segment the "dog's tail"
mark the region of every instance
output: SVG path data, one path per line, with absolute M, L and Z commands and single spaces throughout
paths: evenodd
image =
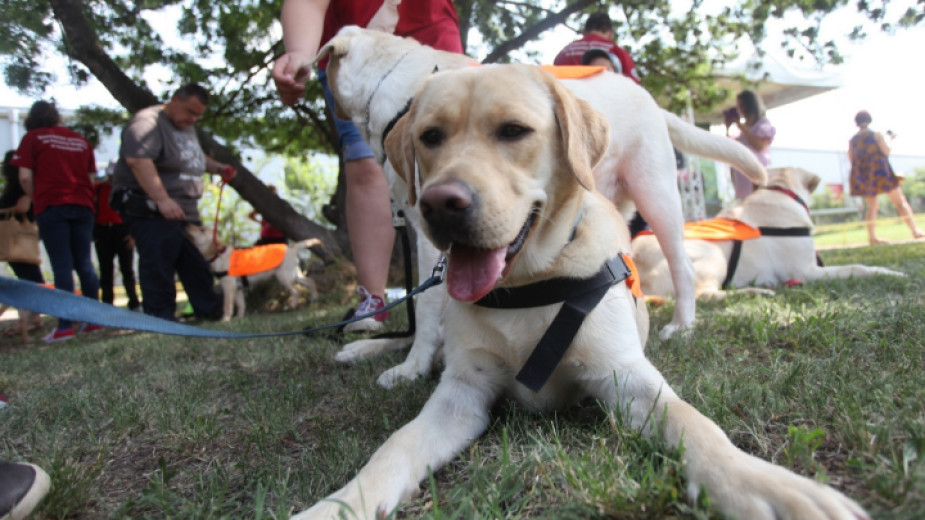
M 751 151 L 740 143 L 727 137 L 714 134 L 687 123 L 674 114 L 663 110 L 671 141 L 674 147 L 683 152 L 723 162 L 731 165 L 742 172 L 757 185 L 766 185 L 768 178 L 766 170 Z

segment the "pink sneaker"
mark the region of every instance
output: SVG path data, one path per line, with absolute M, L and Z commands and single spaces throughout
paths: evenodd
M 345 326 L 344 330 L 347 332 L 363 332 L 376 331 L 382 328 L 382 324 L 389 316 L 388 310 L 374 315 L 351 323 Z M 371 314 L 377 310 L 383 308 L 385 304 L 384 298 L 380 296 L 371 294 L 364 286 L 357 287 L 357 293 L 364 297 L 356 310 L 355 316 Z
M 46 335 L 43 339 L 46 343 L 51 343 L 69 340 L 75 337 L 75 332 L 73 328 L 61 329 L 59 330 L 56 326 L 51 332 Z

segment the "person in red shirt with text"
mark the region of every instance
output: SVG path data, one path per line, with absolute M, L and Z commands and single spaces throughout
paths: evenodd
M 312 63 L 319 48 L 345 26 L 352 25 L 390 32 L 402 37 L 412 37 L 421 43 L 440 50 L 462 53 L 456 10 L 450 0 L 285 0 L 281 15 L 286 53 L 274 64 L 273 77 L 283 103 L 290 105 L 300 101 L 305 93 L 305 84 L 310 79 Z M 389 189 L 386 178 L 372 151 L 354 124 L 334 117 L 332 113 L 339 136 L 346 178 L 346 214 L 348 234 L 359 284 L 358 291 L 363 298 L 356 311 L 358 315 L 367 314 L 384 307 L 388 269 L 395 234 L 391 224 L 391 209 Z M 350 332 L 378 330 L 389 313 L 381 312 L 370 318 L 351 323 L 344 329 Z M 318 75 L 330 108 L 334 106 L 326 76 L 327 59 L 319 63 Z
M 53 104 L 38 100 L 30 109 L 25 121 L 26 132 L 10 164 L 19 167 L 19 178 L 23 189 L 32 199 L 40 236 L 50 260 L 56 289 L 74 293 L 73 271 L 77 272 L 83 296 L 98 300 L 99 281 L 91 259 L 91 246 L 94 223 L 94 199 L 91 175 L 96 171 L 94 149 L 84 137 L 61 125 L 60 115 Z M 59 318 L 57 327 L 44 338 L 46 342 L 68 340 L 76 335 L 71 321 Z M 102 326 L 84 323 L 81 332 L 95 332 L 101 330 Z
M 582 65 L 582 56 L 591 49 L 600 49 L 616 57 L 613 65 L 619 69 L 614 71 L 629 78 L 639 84 L 640 80 L 634 62 L 628 53 L 614 42 L 615 33 L 611 19 L 606 13 L 595 13 L 588 16 L 583 31 L 583 37 L 565 46 L 554 59 L 554 65 Z

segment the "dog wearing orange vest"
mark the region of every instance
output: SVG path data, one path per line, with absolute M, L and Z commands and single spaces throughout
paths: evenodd
M 716 222 L 706 221 L 729 228 L 730 234 L 722 237 L 717 231 L 720 226 L 714 225 L 707 229 L 697 223 L 689 223 L 685 233 L 684 248 L 693 263 L 697 298 L 723 300 L 727 295 L 727 289 L 736 288 L 742 293 L 772 295 L 774 291 L 764 287 L 830 278 L 866 277 L 876 275 L 904 276 L 906 274 L 882 267 L 861 265 L 823 266 L 817 262 L 816 249 L 811 235 L 813 224 L 806 202 L 821 180 L 818 176 L 801 168 L 786 167 L 768 169 L 769 181 L 766 187 L 755 191 L 739 204 L 720 213 Z M 654 236 L 647 234 L 634 237 L 632 244 L 633 256 L 641 276 L 643 292 L 649 297 L 674 297 L 675 293 L 666 259 Z
M 312 238 L 291 244 L 274 244 L 247 249 L 235 249 L 224 244 L 214 236 L 212 227 L 189 225 L 186 229 L 186 235 L 202 254 L 217 277 L 224 296 L 222 321 L 230 321 L 232 316 L 243 317 L 245 313 L 244 284 L 259 284 L 274 278 L 291 294 L 287 306 L 291 308 L 297 307 L 299 295 L 295 284 L 307 287 L 310 292 L 310 301 L 314 302 L 318 296 L 315 281 L 304 275 L 299 266 L 299 251 L 321 245 L 320 240 Z

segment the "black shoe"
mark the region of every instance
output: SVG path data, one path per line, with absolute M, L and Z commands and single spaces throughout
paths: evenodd
M 39 467 L 28 463 L 12 463 L 0 462 L 0 520 L 13 520 L 22 519 L 29 515 L 48 492 L 50 487 L 50 480 L 47 474 Z

